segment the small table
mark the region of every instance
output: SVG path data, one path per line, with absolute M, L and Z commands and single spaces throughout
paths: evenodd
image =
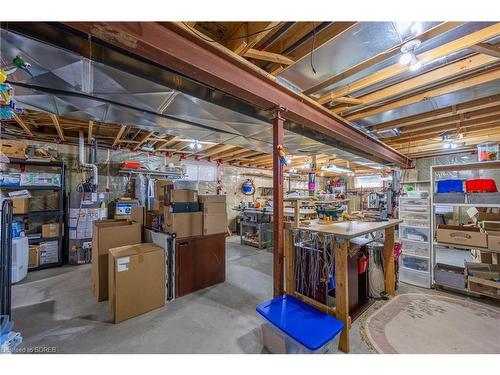
M 311 221 L 309 226 L 299 225 L 298 229 L 306 230 L 326 234 L 334 234 L 335 268 L 335 288 L 336 302 L 335 313 L 336 317 L 344 323 L 344 329 L 340 335 L 339 349 L 344 352 L 348 353 L 350 349 L 349 338 L 349 332 L 350 326 L 348 284 L 348 272 L 347 268 L 349 247 L 351 239 L 381 230 L 385 230 L 384 251 L 385 290 L 389 295 L 393 296 L 395 292 L 395 270 L 393 257 L 394 237 L 394 230 L 396 225 L 403 221 L 395 218 L 385 221 L 378 221 L 372 222 L 358 221 L 333 222 L 330 224 L 319 224 L 317 220 Z

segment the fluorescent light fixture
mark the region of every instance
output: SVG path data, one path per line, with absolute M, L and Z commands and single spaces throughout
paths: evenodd
M 329 172 L 346 173 L 354 173 L 354 170 L 348 168 L 337 166 L 333 164 L 328 164 L 330 165 L 325 165 L 320 168 L 322 169 L 320 170 Z

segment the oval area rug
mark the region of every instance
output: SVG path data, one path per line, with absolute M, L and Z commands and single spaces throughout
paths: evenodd
M 438 295 L 410 293 L 398 295 L 371 314 L 366 320 L 363 327 L 366 338 L 369 343 L 378 353 L 391 354 L 399 353 L 404 354 L 485 354 L 500 353 L 500 309 L 462 299 Z

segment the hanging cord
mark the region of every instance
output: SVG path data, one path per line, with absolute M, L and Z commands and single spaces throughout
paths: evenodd
M 316 71 L 314 67 L 313 58 L 314 51 L 315 47 L 316 35 L 315 23 L 314 21 L 312 22 L 313 26 L 313 37 L 311 49 L 310 58 L 310 65 L 313 73 L 316 75 Z

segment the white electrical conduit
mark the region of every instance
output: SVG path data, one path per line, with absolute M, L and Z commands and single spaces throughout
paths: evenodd
M 97 186 L 98 184 L 98 169 L 96 165 L 94 164 L 90 164 L 85 162 L 85 151 L 83 131 L 79 131 L 79 162 L 81 167 L 85 169 L 89 169 L 93 171 L 94 179 L 93 183 Z

